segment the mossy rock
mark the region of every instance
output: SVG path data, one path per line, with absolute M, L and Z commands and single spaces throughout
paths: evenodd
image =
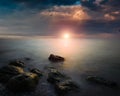
M 20 67 L 24 68 L 25 66 L 24 62 L 23 62 L 19 60 L 12 60 L 14 61 L 10 61 L 9 65 L 17 66 Z
M 49 69 L 49 71 L 47 81 L 53 85 L 56 91 L 56 92 L 59 96 L 63 96 L 67 93 L 71 91 L 78 91 L 79 87 L 78 85 L 71 80 L 71 78 L 60 72 L 56 69 L 54 68 L 53 68 Z
M 24 72 L 22 68 L 20 67 L 13 66 L 11 65 L 7 65 L 9 66 L 5 66 L 1 68 L 0 69 L 0 81 L 1 83 L 5 83 L 11 78 L 14 76 L 18 75 Z
M 37 85 L 39 80 L 39 76 L 36 74 L 28 72 L 29 73 L 24 73 L 16 76 L 10 79 L 8 83 L 7 84 L 7 88 L 13 91 L 20 91 L 18 92 L 25 91 L 31 91 L 35 89 Z
M 76 84 L 71 80 L 67 80 L 60 82 L 55 85 L 56 92 L 59 94 L 63 95 L 71 91 L 77 91 L 79 88 L 77 84 Z
M 56 69 L 52 69 L 54 68 L 50 69 L 50 73 L 49 71 L 47 81 L 51 83 L 56 83 L 62 81 L 67 78 L 69 78 L 67 76 L 61 73 Z
M 39 77 L 43 76 L 43 72 L 36 68 L 34 68 L 29 70 L 31 71 L 29 72 L 37 74 Z

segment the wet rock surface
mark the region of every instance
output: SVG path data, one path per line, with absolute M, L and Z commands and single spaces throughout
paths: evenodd
M 12 66 L 9 65 L 7 66 L 3 66 L 5 67 L 0 68 L 0 81 L 1 83 L 5 83 L 11 78 L 14 76 L 18 75 L 24 72 L 22 68 L 20 67 L 13 66 L 11 65 Z
M 80 87 L 79 86 L 79 85 L 74 82 L 70 77 L 65 74 L 64 74 L 63 70 L 59 69 L 55 69 L 58 68 L 58 64 L 57 62 L 61 62 L 61 60 L 57 57 L 62 58 L 60 57 L 55 55 L 53 55 L 52 60 L 50 55 L 49 60 L 56 63 L 57 67 L 52 63 L 51 62 L 46 65 L 46 69 L 42 70 L 42 68 L 39 70 L 37 66 L 36 69 L 34 65 L 34 67 L 32 66 L 29 67 L 25 66 L 25 63 L 23 63 L 27 60 L 23 59 L 24 62 L 21 61 L 22 60 L 15 61 L 10 62 L 7 66 L 2 66 L 4 67 L 0 68 L 0 82 L 4 88 L 8 89 L 10 90 L 6 90 L 15 93 L 33 92 L 31 96 L 33 96 L 36 88 L 37 90 L 37 95 L 35 95 L 36 96 L 78 96 L 80 95 L 73 95 L 80 92 L 81 95 L 83 93 L 79 90 L 82 89 L 82 83 Z M 102 85 L 104 85 L 110 87 L 113 87 L 109 89 L 111 89 L 118 86 L 116 82 L 110 81 L 100 77 L 94 76 L 94 73 L 93 76 L 88 76 L 86 79 L 86 75 L 83 79 L 88 81 L 84 81 L 86 82 L 90 82 L 95 83 Z M 32 63 L 34 64 L 34 62 L 29 62 L 29 64 Z M 44 95 L 40 95 L 44 93 L 46 94 Z M 99 88 L 101 86 L 96 86 Z M 63 58 L 62 60 L 66 60 L 62 57 Z M 56 58 L 53 59 L 53 57 L 54 57 Z M 90 88 L 91 87 L 87 88 L 90 89 Z M 24 96 L 24 95 L 25 94 L 21 95 Z M 14 96 L 12 95 L 11 95 L 9 96 Z M 51 66 L 53 67 L 48 67 Z M 27 70 L 24 69 L 26 68 Z M 81 96 L 85 96 L 83 95 L 82 95 Z M 104 86 L 102 86 L 103 88 Z M 4 96 L 3 94 L 2 96 Z M 7 96 L 6 94 L 5 96 Z M 56 59 L 57 58 L 57 61 Z M 106 88 L 108 87 L 105 87 Z
M 65 61 L 65 58 L 57 55 L 51 54 L 50 55 L 48 59 L 52 62 L 61 62 Z
M 23 67 L 26 66 L 23 64 L 25 63 L 19 60 L 15 61 L 17 60 L 14 61 L 12 61 L 6 66 L 2 66 L 4 67 L 0 68 L 0 83 L 1 83 L 6 86 L 6 88 L 12 91 L 20 91 L 18 92 L 29 91 L 34 90 L 38 84 L 38 82 L 41 76 L 42 76 L 42 72 L 38 69 L 34 68 L 35 69 L 29 70 L 32 72 L 28 72 L 24 71 Z
M 7 84 L 7 88 L 10 90 L 15 91 L 30 91 L 35 89 L 38 83 L 39 79 L 38 75 L 33 73 L 29 73 L 31 72 L 27 73 L 28 72 L 22 74 L 21 74 L 14 77 L 9 80 Z
M 56 83 L 62 81 L 63 79 L 67 79 L 68 77 L 61 73 L 56 69 L 55 68 L 51 68 L 49 71 L 47 81 L 51 83 Z
M 27 57 L 23 58 L 28 61 L 33 60 L 31 58 Z
M 10 61 L 9 65 L 12 65 L 24 68 L 25 66 L 24 62 L 23 62 L 19 60 L 12 60 L 14 61 Z
M 113 81 L 107 80 L 101 77 L 93 76 L 88 76 L 86 80 L 90 82 L 91 82 L 102 85 L 114 88 L 119 86 L 117 84 L 117 83 Z
M 56 92 L 60 95 L 62 96 L 63 95 L 69 92 L 70 91 L 78 91 L 79 88 L 77 84 L 76 84 L 71 80 L 66 80 L 55 84 Z
M 59 96 L 63 96 L 69 92 L 72 91 L 77 91 L 79 89 L 78 85 L 74 83 L 71 79 L 72 78 L 70 78 L 64 74 L 59 72 L 57 69 L 53 68 L 51 68 L 48 74 L 48 78 L 47 81 L 53 85 L 56 91 L 56 92 Z
M 43 72 L 36 68 L 34 68 L 29 70 L 31 71 L 29 72 L 37 74 L 39 77 L 43 76 Z

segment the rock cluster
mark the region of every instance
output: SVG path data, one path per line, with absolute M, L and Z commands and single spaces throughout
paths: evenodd
M 37 74 L 39 77 L 43 76 L 42 70 L 41 72 L 39 69 L 35 68 L 32 69 L 30 69 L 30 72 Z
M 4 67 L 0 68 L 0 83 L 2 83 L 7 86 L 5 87 L 13 91 L 30 91 L 35 89 L 41 76 L 42 76 L 42 72 L 38 69 L 33 69 L 29 72 L 25 72 L 23 68 L 25 66 L 24 62 L 23 62 L 19 60 L 13 60 L 15 61 L 11 61 L 7 66 L 2 66 Z
M 61 96 L 63 96 L 67 93 L 71 91 L 77 91 L 79 89 L 78 85 L 74 83 L 71 79 L 72 78 L 67 77 L 65 74 L 61 73 L 56 69 L 54 68 L 52 68 L 49 70 L 48 77 L 47 81 L 53 85 L 55 89 L 57 94 Z
M 8 66 L 5 66 L 1 68 L 0 69 L 0 82 L 5 83 L 9 81 L 9 79 L 15 76 L 23 73 L 24 72 L 22 68 L 20 67 L 15 66 L 11 65 L 6 65 Z
M 13 91 L 31 91 L 35 89 L 38 83 L 39 79 L 38 75 L 33 73 L 28 72 L 28 74 L 26 71 L 25 73 L 17 75 L 10 79 L 7 84 L 7 88 Z
M 25 66 L 24 62 L 23 62 L 19 60 L 14 60 L 10 62 L 9 65 L 17 66 L 20 67 L 24 68 Z
M 23 61 L 18 60 L 14 60 L 10 62 L 9 63 L 7 66 L 2 66 L 4 67 L 0 68 L 0 83 L 4 84 L 8 89 L 16 92 L 17 91 L 30 91 L 35 89 L 38 84 L 39 80 L 43 74 L 43 72 L 36 68 L 30 69 L 29 72 L 25 72 L 24 69 L 25 65 Z M 56 92 L 59 96 L 64 96 L 66 93 L 71 92 L 77 91 L 79 90 L 79 86 L 74 82 L 73 81 L 72 79 L 56 69 L 57 68 L 51 67 L 49 67 L 49 70 L 47 76 L 47 81 L 52 85 L 53 85 Z M 88 76 L 86 80 L 90 82 L 91 82 L 103 85 L 110 87 L 116 87 L 117 85 L 117 83 L 112 81 L 107 80 L 103 78 L 95 76 Z M 51 54 L 50 55 L 48 58 L 51 62 L 61 62 L 65 61 L 65 58 L 57 55 Z M 24 58 L 27 60 L 32 60 L 29 58 Z

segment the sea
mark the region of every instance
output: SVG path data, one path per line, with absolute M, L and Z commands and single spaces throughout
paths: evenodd
M 64 96 L 120 96 L 120 88 L 116 89 L 102 85 L 90 82 L 89 82 L 85 79 L 89 76 L 96 76 L 104 78 L 107 80 L 113 81 L 117 83 L 119 87 L 120 85 L 120 39 L 112 38 L 98 38 L 100 39 L 92 38 L 86 38 L 88 39 L 80 38 L 73 39 L 49 38 L 1 38 L 0 41 L 0 67 L 5 66 L 12 60 L 16 59 L 23 60 L 25 63 L 26 67 L 25 71 L 28 71 L 29 68 L 37 68 L 42 71 L 45 72 L 44 76 L 39 80 L 39 84 L 37 86 L 36 90 L 35 90 L 31 92 L 15 93 L 10 91 L 5 88 L 5 85 L 0 84 L 0 96 L 58 96 L 55 91 L 53 85 L 49 84 L 46 79 L 47 77 L 47 70 L 46 72 L 47 67 L 54 67 L 71 78 L 80 87 L 79 92 L 77 92 L 70 94 L 69 93 Z M 53 63 L 48 60 L 49 54 L 53 54 L 61 56 L 65 58 L 64 62 Z M 25 60 L 25 58 L 30 58 L 30 60 Z

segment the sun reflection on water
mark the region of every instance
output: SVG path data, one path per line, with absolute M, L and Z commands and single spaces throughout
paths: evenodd
M 67 39 L 63 41 L 62 40 L 64 47 L 70 47 L 70 40 Z
M 53 38 L 51 39 L 40 39 L 42 40 L 32 42 L 32 50 L 36 50 L 35 51 L 34 53 L 39 54 L 37 55 L 42 54 L 44 56 L 45 54 L 45 59 L 47 55 L 52 54 L 59 55 L 65 58 L 65 63 L 64 61 L 62 65 L 61 63 L 61 67 L 65 69 L 66 70 L 74 70 L 74 68 L 79 68 L 75 66 L 81 66 L 83 65 L 84 67 L 84 62 L 88 62 L 86 61 L 93 56 L 90 54 L 93 54 L 96 49 L 95 48 L 97 47 L 92 47 L 96 45 L 94 43 L 90 43 L 90 41 L 89 40 L 79 39 L 75 39 L 71 38 L 67 39 L 61 38 Z M 82 69 L 84 69 L 83 66 Z
M 77 42 L 73 42 L 75 41 L 72 39 L 59 39 L 54 42 L 55 44 L 54 43 L 55 47 L 54 53 L 56 49 L 56 54 L 60 54 L 64 56 L 68 56 L 66 57 L 70 56 L 70 54 L 74 53 L 74 55 L 77 51 Z

